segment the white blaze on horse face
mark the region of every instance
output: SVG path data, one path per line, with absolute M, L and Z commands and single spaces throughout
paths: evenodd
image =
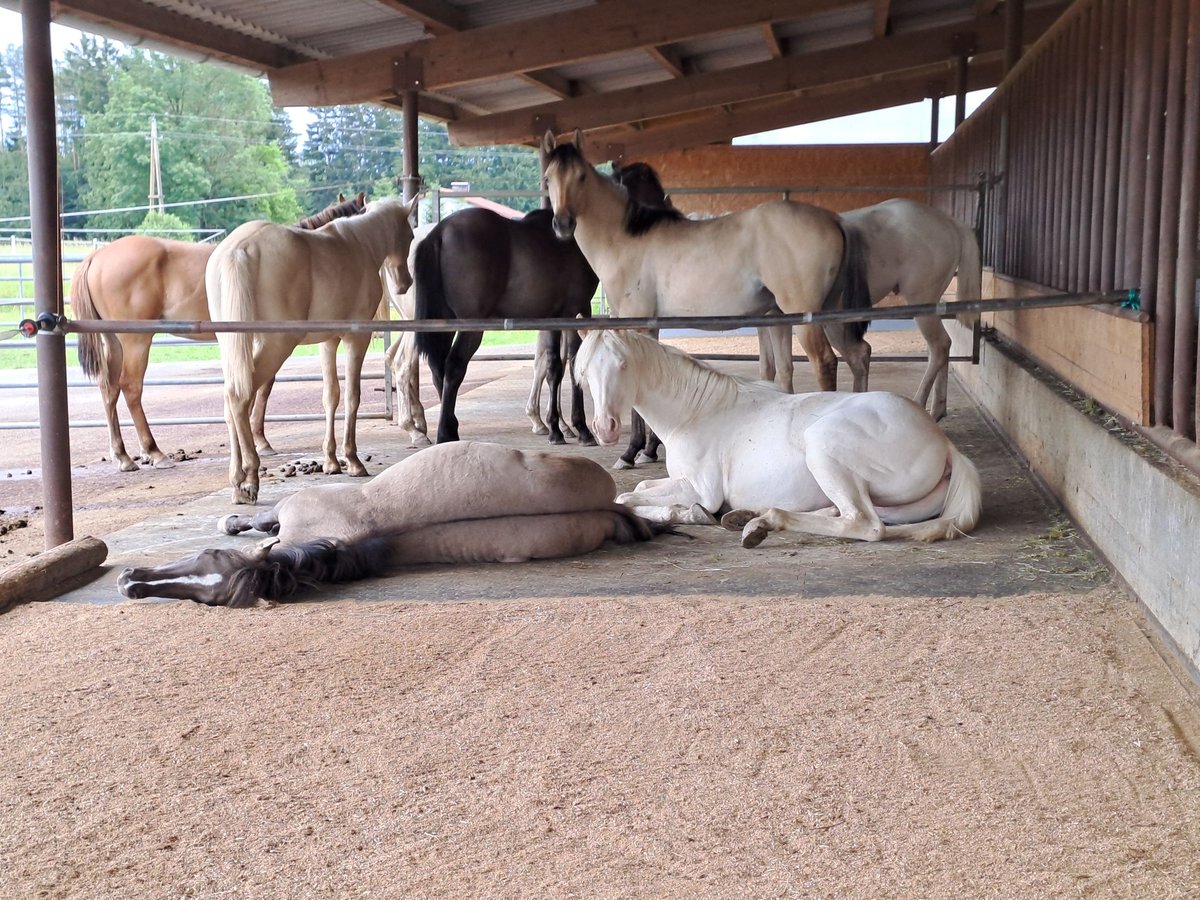
M 594 435 L 602 445 L 612 445 L 619 439 L 621 431 L 621 411 L 632 407 L 629 395 L 629 380 L 626 376 L 626 362 L 614 352 L 605 332 L 595 332 L 587 337 L 584 345 L 591 344 L 590 352 L 586 355 L 586 366 L 581 375 L 585 381 L 593 399 L 594 413 L 592 428 Z M 582 347 L 579 355 L 585 355 Z

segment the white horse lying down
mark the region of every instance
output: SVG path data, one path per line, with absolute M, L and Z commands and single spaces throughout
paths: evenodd
M 664 523 L 715 524 L 714 515 L 724 514 L 722 525 L 743 528 L 742 545 L 753 548 L 772 530 L 789 530 L 864 540 L 904 537 L 927 541 L 952 538 L 975 527 L 981 508 L 980 480 L 974 465 L 950 443 L 929 414 L 911 400 L 886 392 L 785 394 L 773 386 L 728 376 L 637 333 L 606 331 L 589 333 L 577 358 L 578 374 L 588 385 L 596 408 L 592 431 L 603 445 L 619 439 L 621 410 L 634 407 L 670 449 L 667 461 L 668 478 L 645 481 L 616 499 L 645 518 Z
M 607 540 L 623 543 L 647 540 L 665 529 L 648 524 L 627 508 L 614 504 L 615 484 L 603 467 L 585 458 L 523 452 L 492 443 L 456 442 L 429 447 L 388 468 L 365 486 L 330 484 L 303 489 L 258 516 L 227 515 L 217 527 L 229 535 L 254 530 L 277 534 L 279 538 L 248 553 L 212 548 L 171 564 L 123 571 L 117 583 L 122 595 L 132 598 L 151 596 L 193 600 L 211 605 L 251 606 L 259 599 L 282 599 L 304 585 L 366 577 L 394 567 L 422 563 L 473 562 L 512 562 L 577 555 L 595 550 Z

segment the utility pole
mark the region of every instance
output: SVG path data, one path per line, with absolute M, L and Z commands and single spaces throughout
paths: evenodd
M 159 142 L 156 117 L 152 115 L 150 121 L 150 160 L 149 183 L 149 211 L 165 212 L 159 151 Z

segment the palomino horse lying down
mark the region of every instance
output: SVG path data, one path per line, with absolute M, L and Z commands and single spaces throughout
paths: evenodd
M 219 529 L 231 535 L 251 530 L 278 534 L 278 542 L 249 551 L 210 549 L 168 565 L 124 570 L 117 585 L 128 598 L 156 596 L 238 607 L 253 605 L 259 599 L 283 599 L 303 585 L 368 577 L 394 567 L 422 563 L 511 562 L 579 555 L 599 548 L 606 540 L 625 543 L 647 540 L 666 529 L 650 525 L 627 508 L 614 504 L 615 484 L 604 468 L 586 458 L 523 452 L 492 443 L 454 442 L 427 448 L 388 468 L 363 487 L 343 483 L 306 488 L 256 516 L 229 515 L 220 520 Z
M 595 405 L 593 432 L 604 445 L 619 439 L 621 410 L 635 407 L 670 449 L 667 462 L 668 478 L 645 481 L 616 499 L 651 521 L 715 525 L 718 514 L 726 527 L 743 527 L 742 546 L 755 547 L 771 530 L 789 530 L 864 540 L 904 537 L 927 541 L 953 538 L 974 528 L 981 510 L 981 483 L 974 465 L 952 445 L 926 411 L 908 399 L 887 392 L 785 394 L 772 386 L 728 376 L 637 333 L 605 331 L 587 335 L 578 358 L 578 375 L 587 383 Z

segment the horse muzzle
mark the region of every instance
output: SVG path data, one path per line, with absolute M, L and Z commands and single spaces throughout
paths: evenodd
M 562 240 L 572 239 L 576 225 L 575 216 L 568 214 L 563 215 L 555 215 L 552 221 L 554 231 L 557 237 Z
M 597 414 L 594 418 L 592 426 L 593 433 L 601 445 L 608 446 L 616 443 L 620 436 L 621 425 L 619 418 L 611 415 Z

